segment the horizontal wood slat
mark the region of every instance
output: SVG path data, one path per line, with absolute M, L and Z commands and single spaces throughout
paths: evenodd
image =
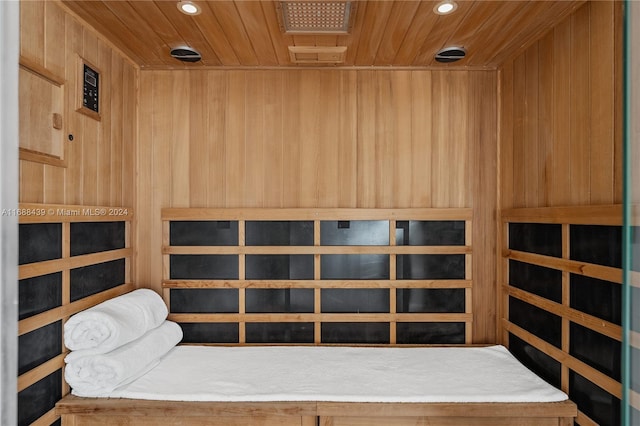
M 613 379 L 558 348 L 550 344 L 507 320 L 502 321 L 504 329 L 515 335 L 538 349 L 587 379 L 611 394 L 618 398 L 622 398 L 622 387 L 621 383 Z
M 183 314 L 173 313 L 169 315 L 169 319 L 176 322 L 209 322 L 213 323 L 236 322 L 322 322 L 326 323 L 335 322 L 356 322 L 360 323 L 367 322 L 472 322 L 472 315 L 464 313 L 405 313 L 401 314 L 381 313 L 342 313 L 338 314 L 326 313 L 293 314 L 283 313 L 257 314 L 244 313 L 196 314 Z
M 360 208 L 355 209 L 345 208 L 334 209 L 330 208 L 317 209 L 297 208 L 237 208 L 164 208 L 161 215 L 162 221 L 217 220 L 352 220 L 472 220 L 472 208 L 416 208 L 396 209 L 376 208 L 372 209 Z
M 322 345 L 322 325 L 336 322 L 385 323 L 389 326 L 388 343 L 393 345 L 397 344 L 397 323 L 464 323 L 464 331 L 449 331 L 468 344 L 473 340 L 472 327 L 474 321 L 471 272 L 472 238 L 471 209 L 459 208 L 354 209 L 350 208 L 307 209 L 301 208 L 280 209 L 266 208 L 167 208 L 162 210 L 163 274 L 162 286 L 165 299 L 173 311 L 169 315 L 170 320 L 185 323 L 238 323 L 238 345 L 246 344 L 246 323 L 313 323 L 313 342 Z M 313 246 L 247 246 L 245 225 L 252 220 L 265 221 L 313 221 Z M 322 255 L 352 255 L 357 254 L 388 254 L 388 279 L 339 279 L 322 280 Z M 350 221 L 379 220 L 387 222 L 389 240 L 387 245 L 322 245 L 321 230 L 322 221 L 335 221 L 340 220 Z M 399 220 L 414 221 L 464 221 L 464 235 L 461 228 L 458 237 L 464 245 L 456 246 L 428 245 L 396 245 L 396 227 Z M 171 246 L 171 222 L 190 221 L 237 221 L 237 231 L 233 231 L 237 245 L 203 246 Z M 465 256 L 465 263 L 456 266 L 464 269 L 455 272 L 466 279 L 397 279 L 397 257 L 411 254 L 436 255 L 456 254 Z M 170 279 L 174 255 L 237 255 L 237 279 Z M 245 279 L 248 255 L 313 255 L 313 265 L 306 265 L 310 279 L 304 280 Z M 453 312 L 408 312 L 396 313 L 397 298 L 395 289 L 464 289 L 463 312 L 456 312 L 459 308 L 451 308 Z M 275 289 L 314 289 L 312 303 L 308 300 L 308 313 L 285 313 L 285 308 L 275 308 L 273 313 L 246 313 L 247 290 L 252 288 Z M 237 289 L 237 301 L 230 313 L 204 313 L 202 308 L 196 308 L 196 314 L 172 305 L 172 290 L 207 289 Z M 346 313 L 322 312 L 323 289 L 386 289 L 387 306 L 377 306 L 374 312 L 357 312 L 358 308 L 348 308 Z M 188 297 L 187 292 L 180 295 Z
M 572 260 L 559 258 L 514 250 L 505 249 L 503 252 L 503 258 L 515 260 L 560 270 L 572 273 L 591 277 L 622 284 L 622 269 Z
M 60 271 L 68 270 L 97 264 L 124 258 L 131 258 L 133 255 L 133 248 L 124 248 L 120 249 L 83 255 L 76 256 L 22 265 L 19 266 L 19 278 L 20 280 L 48 274 Z
M 64 367 L 64 358 L 67 353 L 63 353 L 34 368 L 18 377 L 18 392 L 22 391 L 50 374 Z
M 351 246 L 172 246 L 163 248 L 163 254 L 228 254 L 259 255 L 270 254 L 274 255 L 285 254 L 294 254 L 298 255 L 319 254 L 396 254 L 400 255 L 407 254 L 470 254 L 472 250 L 470 246 L 358 246 Z
M 59 287 L 59 306 L 28 317 L 18 322 L 18 337 L 33 332 L 58 321 L 64 322 L 72 315 L 112 298 L 134 290 L 136 286 L 131 283 L 134 251 L 132 234 L 133 209 L 125 207 L 107 207 L 91 205 L 84 206 L 60 204 L 20 203 L 19 209 L 2 211 L 4 215 L 19 215 L 19 225 L 45 223 L 59 224 L 59 252 L 62 258 L 19 265 L 18 279 L 23 280 L 58 272 L 61 276 Z M 117 245 L 125 248 L 101 251 L 71 257 L 72 229 L 74 223 L 86 223 L 90 222 L 119 222 L 123 224 L 124 236 L 117 235 Z M 123 284 L 116 282 L 109 284 L 116 286 L 72 302 L 71 271 L 75 269 L 99 264 L 124 258 L 123 274 Z M 35 366 L 18 377 L 18 392 L 22 391 L 55 372 L 64 368 L 64 357 L 68 351 L 63 347 L 62 352 L 45 362 Z M 101 235 L 97 245 L 88 244 L 90 250 L 101 250 L 105 247 L 113 247 L 111 236 L 98 234 L 87 237 L 85 231 L 92 226 L 84 225 L 79 242 L 85 244 Z M 49 425 L 55 423 L 58 418 L 55 410 L 50 410 L 31 423 L 35 425 Z M 27 244 L 38 243 L 38 236 L 26 231 L 20 238 L 27 238 Z M 69 387 L 63 379 L 60 391 L 63 396 L 69 392 Z M 20 350 L 25 350 L 20 340 Z M 97 225 L 101 230 L 105 226 Z M 105 285 L 100 288 L 109 287 Z
M 124 284 L 102 292 L 61 306 L 33 316 L 18 322 L 18 336 L 35 330 L 56 321 L 63 319 L 104 301 L 131 291 L 135 289 L 135 285 L 131 283 Z
M 554 302 L 523 290 L 508 286 L 504 287 L 508 295 L 531 304 L 535 306 L 588 328 L 618 341 L 622 341 L 622 327 L 612 323 L 569 307 L 559 303 Z
M 275 281 L 267 280 L 165 280 L 162 288 L 263 288 L 267 289 L 288 288 L 404 288 L 435 288 L 439 289 L 452 288 L 472 288 L 472 280 L 279 280 Z
M 521 223 L 554 223 L 559 224 L 563 223 L 597 225 L 622 225 L 622 205 L 618 204 L 612 205 L 603 205 L 558 207 L 524 208 L 505 209 L 501 211 L 501 217 L 503 222 Z
M 618 399 L 622 397 L 622 385 L 618 380 L 578 359 L 573 355 L 574 343 L 582 344 L 580 351 L 587 351 L 588 342 L 572 342 L 572 322 L 621 343 L 623 339 L 623 331 L 621 326 L 571 307 L 573 298 L 571 292 L 589 292 L 590 280 L 576 288 L 571 280 L 571 274 L 581 275 L 621 285 L 623 281 L 623 273 L 621 268 L 568 259 L 571 255 L 571 226 L 578 225 L 621 227 L 623 222 L 622 205 L 597 205 L 533 208 L 504 209 L 501 215 L 502 225 L 501 261 L 502 315 L 501 327 L 504 341 L 508 342 L 509 332 L 560 363 L 559 379 L 562 389 L 571 395 L 575 390 L 571 388 L 570 372 L 574 371 Z M 557 257 L 515 250 L 508 248 L 511 242 L 509 234 L 511 223 L 552 224 L 561 224 L 561 254 Z M 512 260 L 562 271 L 561 280 L 561 303 L 556 302 L 522 289 L 509 285 L 511 281 L 515 283 L 522 277 L 509 277 L 511 271 L 508 263 Z M 526 330 L 527 325 L 518 326 L 509 321 L 510 315 L 509 297 L 528 303 L 561 319 L 560 338 L 560 347 L 556 347 Z M 598 424 L 582 411 L 578 412 L 577 422 L 581 425 L 593 425 Z M 603 306 L 610 306 L 617 302 L 613 300 L 602 300 Z M 617 356 L 616 349 L 611 349 L 613 356 Z M 640 339 L 635 335 L 636 343 L 640 345 Z M 517 243 L 526 243 L 528 237 Z M 534 273 L 527 280 L 534 280 Z M 579 405 L 578 409 L 589 410 Z M 589 356 L 583 353 L 575 356 Z M 632 344 L 635 337 L 631 334 Z M 535 321 L 535 317 L 528 320 Z

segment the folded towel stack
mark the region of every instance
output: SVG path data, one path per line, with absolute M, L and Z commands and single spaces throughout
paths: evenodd
M 71 387 L 74 395 L 92 397 L 107 396 L 115 389 L 136 379 L 154 367 L 182 338 L 182 331 L 178 324 L 166 320 L 168 312 L 165 303 L 157 293 L 148 289 L 139 289 L 130 293 L 114 298 L 74 315 L 64 324 L 64 344 L 72 351 L 66 357 L 65 379 Z

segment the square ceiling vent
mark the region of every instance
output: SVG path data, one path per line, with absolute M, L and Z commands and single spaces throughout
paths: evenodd
M 351 25 L 352 18 L 355 14 L 355 6 L 349 1 L 282 1 L 277 4 L 281 12 L 278 15 L 280 19 L 281 29 L 286 33 L 327 34 L 345 34 L 349 32 Z

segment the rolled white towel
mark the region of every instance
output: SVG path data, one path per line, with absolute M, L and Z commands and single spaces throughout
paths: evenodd
M 162 325 L 148 332 L 140 338 L 116 349 L 108 353 L 81 357 L 67 364 L 64 373 L 66 381 L 71 386 L 73 395 L 87 397 L 102 397 L 107 396 L 118 387 L 131 382 L 156 366 L 162 356 L 166 354 L 182 339 L 183 333 L 179 325 L 170 321 L 165 321 Z
M 108 300 L 93 307 L 73 315 L 64 325 L 64 338 L 65 346 L 73 351 L 88 351 L 76 356 L 105 353 L 134 340 L 150 330 L 159 326 L 167 318 L 168 312 L 166 305 L 160 296 L 151 289 L 138 289 L 131 292 Z

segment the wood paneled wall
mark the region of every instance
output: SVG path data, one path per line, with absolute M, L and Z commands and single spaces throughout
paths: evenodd
M 496 191 L 496 73 L 492 71 L 459 71 L 255 70 L 202 71 L 141 71 L 139 154 L 137 213 L 143 220 L 138 225 L 138 243 L 137 284 L 159 290 L 162 279 L 162 236 L 161 207 L 310 207 L 393 208 L 416 207 L 474 207 L 474 249 L 483 251 L 472 271 L 479 290 L 474 293 L 474 341 L 490 341 L 495 338 L 495 238 L 486 231 L 495 229 Z
M 63 117 L 63 126 L 68 155 L 67 167 L 52 166 L 30 161 L 20 161 L 20 202 L 84 205 L 123 206 L 132 207 L 134 202 L 134 167 L 136 134 L 137 66 L 99 37 L 96 32 L 85 25 L 56 2 L 50 1 L 21 1 L 21 56 L 65 81 L 64 88 L 65 95 Z M 101 70 L 101 121 L 96 120 L 75 111 L 80 96 L 77 79 L 82 78 L 77 65 L 80 56 Z M 73 135 L 73 141 L 69 142 L 66 137 L 69 133 Z M 30 96 L 21 92 L 21 96 Z
M 594 1 L 586 4 L 517 57 L 504 63 L 500 71 L 501 109 L 500 167 L 501 171 L 500 195 L 502 208 L 513 208 L 605 204 L 620 203 L 622 196 L 622 2 Z

